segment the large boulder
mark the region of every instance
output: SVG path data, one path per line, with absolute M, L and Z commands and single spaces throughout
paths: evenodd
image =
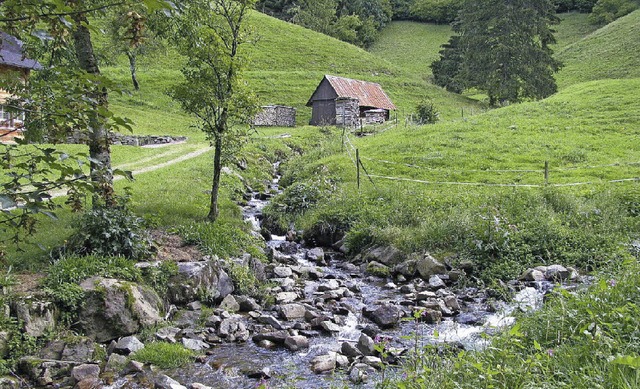
M 366 262 L 370 262 L 374 261 L 383 264 L 387 266 L 393 266 L 402 262 L 407 257 L 400 250 L 392 246 L 382 246 L 380 247 L 375 247 L 369 250 L 363 254 L 364 259 Z
M 422 278 L 426 280 L 435 275 L 446 274 L 447 270 L 444 264 L 439 261 L 432 256 L 427 252 L 423 257 L 417 261 L 416 265 L 416 269 Z
M 401 310 L 397 306 L 390 304 L 386 304 L 375 308 L 369 309 L 371 308 L 365 307 L 363 309 L 363 315 L 371 320 L 383 329 L 391 328 L 397 325 L 401 317 Z
M 168 297 L 171 303 L 178 305 L 187 304 L 193 301 L 200 300 L 203 296 L 214 301 L 219 301 L 234 291 L 233 282 L 226 272 L 220 267 L 216 261 L 210 260 L 211 261 L 190 262 L 178 263 L 178 273 L 170 278 L 168 288 Z
M 16 301 L 13 305 L 13 309 L 19 322 L 22 323 L 22 330 L 28 335 L 35 337 L 40 337 L 55 329 L 55 306 L 52 302 L 46 301 L 41 301 L 36 298 L 27 298 L 27 299 Z
M 93 277 L 82 282 L 81 286 L 85 292 L 85 302 L 80 310 L 78 326 L 87 336 L 99 342 L 106 342 L 120 337 L 134 334 L 143 329 L 157 324 L 162 321 L 160 314 L 162 307 L 162 302 L 158 295 L 152 289 L 133 283 L 99 277 Z

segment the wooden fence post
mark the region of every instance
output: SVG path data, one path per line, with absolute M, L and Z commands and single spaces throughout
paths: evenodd
M 544 174 L 544 182 L 545 186 L 548 185 L 549 181 L 549 162 L 547 161 L 545 161 Z
M 359 153 L 359 149 L 356 149 L 356 158 L 357 176 L 357 188 L 360 189 L 360 162 Z

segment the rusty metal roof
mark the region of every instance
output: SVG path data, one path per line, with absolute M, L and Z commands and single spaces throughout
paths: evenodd
M 396 106 L 394 105 L 378 83 L 363 81 L 328 75 L 323 78 L 327 80 L 335 91 L 339 98 L 354 98 L 359 100 L 359 105 L 363 107 L 370 107 L 391 110 L 397 110 Z

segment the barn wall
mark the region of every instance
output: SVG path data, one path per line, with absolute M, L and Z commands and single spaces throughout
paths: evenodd
M 342 98 L 336 100 L 336 125 L 348 127 L 357 127 L 359 123 L 359 104 L 358 99 Z
M 334 125 L 336 118 L 336 105 L 335 100 L 317 100 L 313 102 L 313 108 L 312 117 L 310 123 L 312 125 L 320 126 L 325 125 Z

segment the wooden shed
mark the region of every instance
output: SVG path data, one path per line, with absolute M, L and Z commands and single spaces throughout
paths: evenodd
M 31 70 L 41 69 L 40 64 L 36 61 L 25 57 L 22 48 L 22 42 L 10 35 L 0 31 L 0 74 L 4 77 L 15 77 L 25 82 L 29 76 Z M 7 100 L 11 98 L 11 94 L 4 90 L 0 89 L 0 140 L 10 140 L 17 136 L 20 136 L 24 119 L 24 113 L 11 109 L 7 105 Z
M 397 109 L 378 83 L 369 82 L 328 75 L 325 75 L 306 105 L 312 107 L 311 125 L 334 125 L 355 126 L 361 118 L 366 118 L 365 112 L 373 110 L 383 110 L 384 121 L 390 118 L 390 111 Z

